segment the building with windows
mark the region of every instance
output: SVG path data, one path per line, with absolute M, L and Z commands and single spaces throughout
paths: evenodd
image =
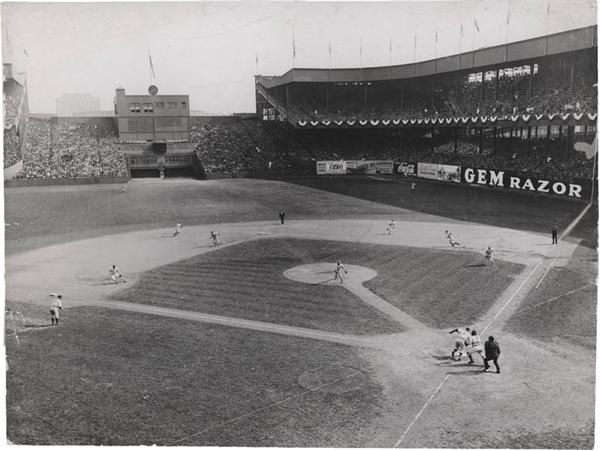
M 187 142 L 190 138 L 190 118 L 189 95 L 126 95 L 124 88 L 117 88 L 114 103 L 120 141 L 125 142 Z
M 56 104 L 57 114 L 59 117 L 72 116 L 77 116 L 96 115 L 100 110 L 100 99 L 89 94 L 63 94 L 62 96 L 56 99 Z

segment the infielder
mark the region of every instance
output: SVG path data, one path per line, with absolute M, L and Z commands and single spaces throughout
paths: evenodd
M 392 218 L 388 225 L 387 229 L 388 235 L 391 235 L 392 230 L 395 230 L 395 220 L 393 219 Z
M 452 247 L 458 246 L 461 244 L 455 241 L 452 233 L 446 230 L 445 233 L 447 238 L 449 242 Z
M 211 231 L 210 234 L 210 238 L 211 238 L 213 242 L 213 246 L 217 246 L 221 245 L 221 243 L 219 239 L 220 233 L 217 233 L 213 231 Z
M 493 266 L 494 264 L 494 256 L 495 250 L 489 246 L 488 247 L 485 252 L 485 258 L 490 262 L 490 266 Z
M 58 325 L 59 321 L 59 311 L 62 310 L 62 295 L 58 295 L 53 301 L 51 304 L 50 310 L 51 320 L 52 325 Z
M 120 271 L 116 266 L 117 265 L 113 265 L 111 269 L 109 271 L 111 278 L 115 284 L 117 284 L 121 282 L 125 283 L 127 282 L 123 275 L 122 275 Z
M 175 230 L 172 236 L 173 237 L 175 237 L 180 234 L 181 229 L 182 225 L 180 222 L 177 222 L 175 228 Z
M 337 261 L 336 270 L 335 268 L 334 276 L 334 280 L 340 280 L 340 283 L 343 283 L 342 271 L 344 271 L 344 275 L 348 275 L 348 272 L 344 266 L 341 262 L 342 261 Z

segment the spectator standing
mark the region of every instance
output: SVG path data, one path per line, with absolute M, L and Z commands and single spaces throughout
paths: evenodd
M 498 363 L 498 359 L 500 355 L 500 348 L 498 342 L 495 341 L 493 336 L 489 336 L 488 340 L 485 344 L 484 373 L 490 368 L 488 361 L 492 360 L 496 368 L 496 373 L 500 374 L 500 368 Z
M 552 229 L 552 244 L 558 244 L 558 225 L 556 224 L 555 223 Z
M 282 208 L 279 212 L 279 218 L 281 222 L 282 226 L 285 222 L 285 213 L 283 209 Z

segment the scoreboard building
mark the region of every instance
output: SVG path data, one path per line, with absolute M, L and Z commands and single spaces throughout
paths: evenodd
M 190 138 L 190 111 L 188 95 L 126 95 L 124 88 L 117 88 L 114 104 L 119 137 L 122 142 L 188 142 Z

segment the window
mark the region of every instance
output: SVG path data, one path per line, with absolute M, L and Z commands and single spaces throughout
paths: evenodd
M 164 109 L 165 107 L 165 103 L 163 102 L 155 102 L 155 108 L 158 109 Z
M 141 110 L 140 103 L 130 103 L 130 112 L 140 112 Z
M 143 106 L 143 110 L 145 113 L 152 112 L 153 112 L 153 107 L 152 103 L 144 103 Z
M 167 109 L 171 110 L 176 109 L 177 109 L 177 102 L 167 102 Z
M 181 106 L 182 108 L 186 108 L 187 102 L 181 102 Z

